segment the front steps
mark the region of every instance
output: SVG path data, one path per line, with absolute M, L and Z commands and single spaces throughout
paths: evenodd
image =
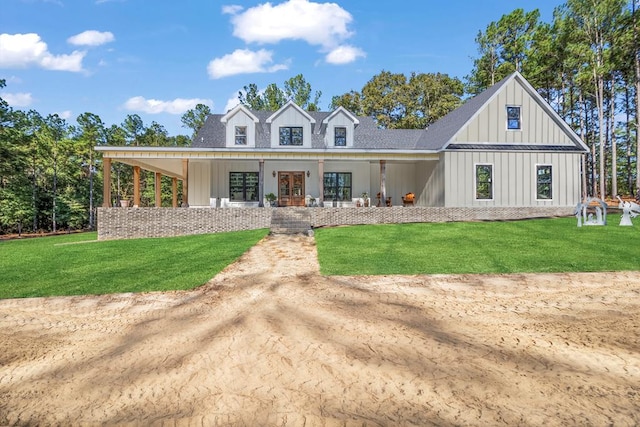
M 308 208 L 286 207 L 282 208 L 275 208 L 272 213 L 270 230 L 272 234 L 289 234 L 308 233 L 311 228 L 311 216 Z

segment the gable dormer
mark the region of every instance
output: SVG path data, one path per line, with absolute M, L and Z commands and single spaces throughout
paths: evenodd
M 322 121 L 322 125 L 326 128 L 324 140 L 325 146 L 328 148 L 353 147 L 355 126 L 359 124 L 358 118 L 341 106 L 340 106 Z
M 273 148 L 285 148 L 298 147 L 311 148 L 312 144 L 312 127 L 316 120 L 291 100 L 268 118 L 265 122 L 270 125 L 271 142 L 270 146 Z
M 259 120 L 246 106 L 239 104 L 222 117 L 220 121 L 225 124 L 225 147 L 255 147 L 256 135 L 256 126 Z

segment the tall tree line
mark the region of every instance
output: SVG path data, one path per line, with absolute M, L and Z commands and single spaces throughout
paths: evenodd
M 473 69 L 466 79 L 466 91 L 471 94 L 477 93 L 516 70 L 520 71 L 587 144 L 590 150 L 583 165 L 583 183 L 587 194 L 602 197 L 637 194 L 640 190 L 640 164 L 637 159 L 640 146 L 638 106 L 640 102 L 640 48 L 637 0 L 569 0 L 555 9 L 551 22 L 541 22 L 539 10 L 527 12 L 519 8 L 490 24 L 476 36 L 478 53 Z
M 92 148 L 98 145 L 174 146 L 188 146 L 191 140 L 186 136 L 170 137 L 162 125 L 153 122 L 147 127 L 138 115 L 128 115 L 121 125 L 105 126 L 99 116 L 92 113 L 82 113 L 73 125 L 55 114 L 44 117 L 34 110 L 24 111 L 12 108 L 0 97 L 0 234 L 28 232 L 53 232 L 72 229 L 92 229 L 96 226 L 95 208 L 103 204 L 102 156 Z M 130 198 L 133 187 L 131 167 L 115 162 L 112 166 L 112 184 L 113 204 L 119 198 Z M 148 172 L 141 175 L 141 202 L 143 206 L 152 206 L 155 199 L 152 173 Z M 162 181 L 162 205 L 171 206 L 171 180 L 167 178 Z M 5 87 L 5 81 L 0 79 L 0 88 Z
M 355 114 L 373 116 L 381 128 L 424 128 L 461 104 L 464 98 L 478 93 L 515 71 L 521 72 L 586 143 L 590 150 L 583 163 L 583 181 L 587 194 L 608 197 L 636 194 L 640 189 L 640 133 L 640 43 L 639 0 L 568 0 L 555 9 L 551 22 L 541 22 L 539 10 L 516 9 L 491 23 L 476 36 L 478 55 L 465 81 L 439 73 L 412 73 L 408 75 L 383 70 L 368 81 L 359 92 L 354 90 L 332 98 L 329 110 L 342 106 Z M 187 146 L 191 138 L 183 135 L 170 137 L 162 125 L 154 122 L 147 126 L 137 114 L 127 115 L 120 125 L 106 126 L 97 114 L 82 113 L 73 124 L 56 115 L 42 116 L 36 111 L 15 110 L 0 97 L 0 233 L 95 227 L 95 207 L 102 204 L 102 162 L 101 155 L 92 149 L 97 145 L 162 146 Z M 290 100 L 310 111 L 318 110 L 321 93 L 312 91 L 311 85 L 300 74 L 285 81 L 282 89 L 274 83 L 261 90 L 252 82 L 238 96 L 240 102 L 255 110 L 277 110 Z M 115 162 L 112 166 L 112 203 L 132 196 L 132 167 Z M 182 123 L 194 136 L 211 112 L 207 106 L 199 105 L 182 115 Z M 146 207 L 154 204 L 153 174 L 143 171 L 141 178 L 141 204 Z M 162 181 L 162 202 L 168 207 L 171 202 L 171 181 L 167 178 Z M 6 82 L 0 79 L 0 90 Z

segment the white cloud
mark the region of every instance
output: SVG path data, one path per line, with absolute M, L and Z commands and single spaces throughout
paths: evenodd
M 188 110 L 193 108 L 198 104 L 203 104 L 211 107 L 213 104 L 212 100 L 199 98 L 187 99 L 178 98 L 170 101 L 166 101 L 151 99 L 146 99 L 140 95 L 129 99 L 124 103 L 124 108 L 131 111 L 139 111 L 150 114 L 156 114 L 165 113 L 177 115 L 182 114 Z
M 347 45 L 339 46 L 327 54 L 325 59 L 327 63 L 335 64 L 339 65 L 342 64 L 346 64 L 355 61 L 359 57 L 364 57 L 366 56 L 365 52 L 360 49 L 359 48 Z
M 234 27 L 233 34 L 248 43 L 277 43 L 283 40 L 303 40 L 312 45 L 319 45 L 325 48 L 330 49 L 340 44 L 341 40 L 351 37 L 352 33 L 348 30 L 347 26 L 353 19 L 351 14 L 335 3 L 317 3 L 306 0 L 289 0 L 274 6 L 269 2 L 247 9 L 243 13 L 234 15 L 231 20 Z
M 26 107 L 32 104 L 33 100 L 31 93 L 1 93 L 0 95 L 10 106 L 15 107 Z
M 209 63 L 207 68 L 210 78 L 216 79 L 228 76 L 240 74 L 257 73 L 274 72 L 287 69 L 289 65 L 281 64 L 270 65 L 273 61 L 273 52 L 262 49 L 258 51 L 252 51 L 248 49 L 236 49 L 233 53 L 222 56 L 224 57 L 214 59 Z
M 244 9 L 242 6 L 238 5 L 225 5 L 223 6 L 222 7 L 222 13 L 225 14 L 235 15 L 239 12 Z
M 77 72 L 83 71 L 82 62 L 86 52 L 80 51 L 75 51 L 70 54 L 54 55 L 49 52 L 47 44 L 41 40 L 40 36 L 34 33 L 24 34 L 6 34 L 0 34 L 0 68 L 25 68 L 31 66 L 38 66 L 45 69 L 54 70 Z
M 74 45 L 87 46 L 97 46 L 111 42 L 115 40 L 114 35 L 110 32 L 101 32 L 93 30 L 88 30 L 68 38 L 67 42 Z
M 66 110 L 61 112 L 56 113 L 59 117 L 65 120 L 69 120 L 73 115 L 71 111 L 70 110 Z

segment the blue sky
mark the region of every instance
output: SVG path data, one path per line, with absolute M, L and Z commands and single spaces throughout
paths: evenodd
M 127 114 L 139 114 L 147 126 L 156 121 L 165 127 L 171 135 L 190 133 L 181 126 L 180 116 L 198 103 L 208 104 L 214 112 L 223 112 L 237 103 L 237 93 L 244 86 L 254 82 L 261 89 L 274 82 L 282 88 L 285 80 L 302 73 L 314 90 L 321 90 L 320 108 L 326 110 L 333 96 L 353 90 L 359 91 L 367 81 L 383 70 L 408 74 L 412 72 L 441 72 L 463 79 L 472 69 L 472 58 L 477 55 L 474 37 L 490 23 L 516 8 L 540 9 L 543 20 L 550 21 L 553 10 L 562 0 L 451 0 L 447 1 L 417 0 L 398 1 L 346 0 L 327 2 L 320 0 L 275 0 L 271 2 L 236 0 L 3 0 L 0 12 L 0 77 L 8 82 L 0 95 L 16 109 L 34 109 L 44 115 L 56 112 L 74 125 L 77 115 L 87 112 L 98 114 L 107 125 L 122 123 Z

